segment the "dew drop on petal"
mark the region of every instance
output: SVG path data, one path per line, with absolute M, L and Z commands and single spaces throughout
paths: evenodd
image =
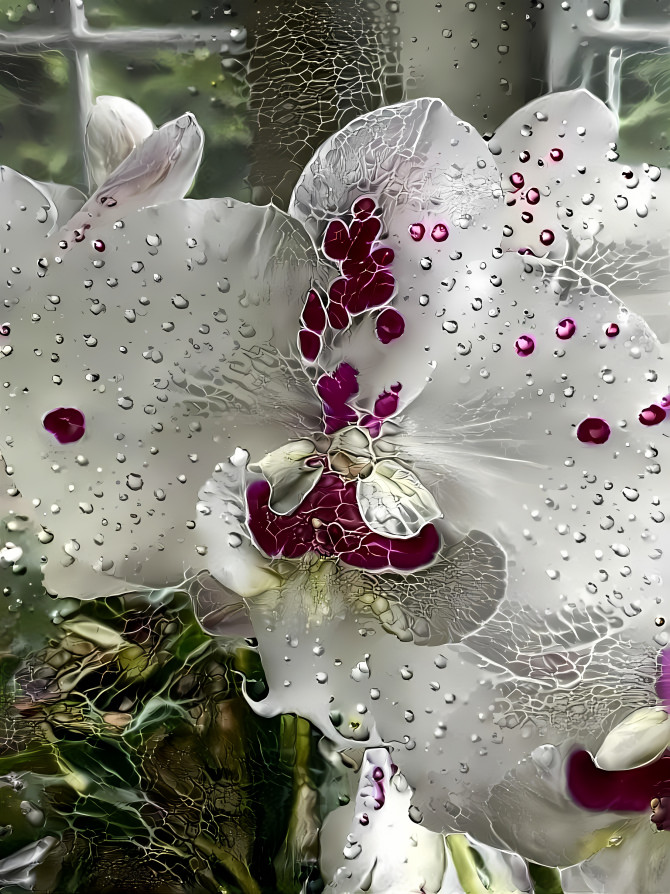
M 619 327 L 617 323 L 609 323 L 605 329 L 605 334 L 610 338 L 616 337 L 619 333 Z
M 550 245 L 554 242 L 555 236 L 553 231 L 549 229 L 544 229 L 540 234 L 540 242 L 546 246 Z
M 642 410 L 639 415 L 639 420 L 643 425 L 650 426 L 658 424 L 666 418 L 666 410 L 656 404 L 651 404 L 651 405 Z
M 93 248 L 97 251 L 102 253 L 105 249 L 105 244 L 102 240 L 98 239 L 97 239 L 93 241 Z
M 516 190 L 520 189 L 524 186 L 525 182 L 524 176 L 519 172 L 515 172 L 510 175 L 510 181 L 512 185 Z
M 525 163 L 529 161 L 530 157 L 531 157 L 530 154 L 527 150 L 523 150 L 519 155 L 519 160 L 521 163 Z
M 535 340 L 529 335 L 522 335 L 515 341 L 515 348 L 518 355 L 522 357 L 526 357 L 533 353 L 535 346 Z
M 565 340 L 571 338 L 575 333 L 576 329 L 576 325 L 573 319 L 569 318 L 565 318 L 559 322 L 556 328 L 556 334 L 558 338 Z
M 44 428 L 54 436 L 58 442 L 62 444 L 75 442 L 81 439 L 85 432 L 85 421 L 83 413 L 76 408 L 68 407 L 60 407 L 50 412 L 44 417 L 43 424 Z
M 521 217 L 523 222 L 525 223 L 529 223 L 533 221 L 533 217 L 532 213 L 525 211 L 523 211 Z
M 433 228 L 431 234 L 432 239 L 436 242 L 442 242 L 446 240 L 448 236 L 448 229 L 446 225 L 442 223 L 437 223 Z
M 425 233 L 425 228 L 423 224 L 419 223 L 415 223 L 409 226 L 409 233 L 411 237 L 414 241 L 420 241 L 424 237 Z
M 532 205 L 536 205 L 540 200 L 540 193 L 538 189 L 533 187 L 527 191 L 526 196 L 526 201 Z
M 603 444 L 608 440 L 611 432 L 610 427 L 606 421 L 597 417 L 588 417 L 579 424 L 577 431 L 577 437 L 583 443 Z
M 550 151 L 550 158 L 554 161 L 559 161 L 563 159 L 564 154 L 562 149 L 558 148 L 552 148 Z

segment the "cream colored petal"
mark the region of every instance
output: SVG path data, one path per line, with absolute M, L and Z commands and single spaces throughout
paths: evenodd
M 633 712 L 609 732 L 595 757 L 596 762 L 602 769 L 610 771 L 631 769 L 653 762 L 670 746 L 670 717 L 662 708 L 648 707 Z
M 305 498 L 315 487 L 323 472 L 322 464 L 314 468 L 307 466 L 305 461 L 316 453 L 315 445 L 307 438 L 288 443 L 266 455 L 261 461 L 250 466 L 250 471 L 262 473 L 272 488 L 269 504 L 273 512 L 280 515 L 290 514 L 298 508 Z
M 94 182 L 100 186 L 126 158 L 132 150 L 153 133 L 155 127 L 148 115 L 136 104 L 122 97 L 102 95 L 97 98 L 86 124 L 86 153 L 88 165 Z
M 357 497 L 361 514 L 367 525 L 376 533 L 390 537 L 406 538 L 414 536 L 428 523 L 442 515 L 438 506 L 431 494 L 411 471 L 392 460 L 384 460 L 376 464 L 371 474 L 366 479 L 359 479 L 357 486 Z

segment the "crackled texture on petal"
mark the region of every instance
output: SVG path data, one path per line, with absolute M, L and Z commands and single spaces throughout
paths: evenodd
M 669 492 L 663 474 L 668 448 L 668 433 L 660 413 L 650 426 L 644 411 L 663 400 L 670 378 L 661 347 L 641 319 L 624 311 L 608 291 L 585 282 L 565 288 L 551 276 L 523 267 L 522 259 L 509 255 L 481 266 L 473 263 L 467 302 L 442 295 L 433 308 L 435 319 L 427 356 L 436 360 L 431 382 L 398 423 L 399 433 L 392 438 L 415 458 L 415 472 L 434 495 L 447 520 L 462 531 L 479 529 L 494 537 L 508 553 L 508 599 L 572 621 L 583 611 L 599 611 L 606 632 L 626 627 L 647 642 L 657 633 L 655 596 L 663 600 L 662 584 L 670 559 L 663 545 Z M 576 328 L 570 339 L 559 337 L 560 323 L 569 316 Z M 520 337 L 531 336 L 534 348 L 530 354 L 518 353 Z M 618 335 L 607 334 L 614 321 Z M 439 319 L 449 320 L 449 326 L 438 327 Z
M 320 834 L 321 870 L 328 884 L 326 890 L 343 894 L 366 892 L 373 894 L 453 894 L 442 886 L 448 859 L 444 837 L 423 828 L 412 820 L 410 812 L 412 790 L 386 749 L 371 749 L 365 752 L 360 772 L 360 781 L 355 801 L 328 814 Z
M 490 253 L 500 239 L 494 216 L 501 200 L 500 178 L 486 144 L 473 128 L 456 118 L 440 100 L 420 99 L 379 110 L 358 118 L 323 144 L 306 168 L 295 189 L 289 212 L 303 222 L 319 245 L 326 233 L 323 249 L 327 257 L 336 261 L 346 276 L 346 263 L 360 264 L 361 238 L 351 241 L 352 209 L 361 216 L 359 200 L 370 204 L 372 216 L 354 223 L 371 228 L 375 240 L 368 245 L 372 267 L 359 274 L 366 283 L 376 266 L 377 251 L 386 248 L 383 265 L 390 289 L 383 301 L 390 301 L 403 320 L 394 324 L 395 337 L 389 342 L 384 324 L 378 337 L 376 314 L 366 313 L 346 327 L 323 348 L 318 360 L 329 372 L 347 360 L 359 371 L 359 392 L 354 403 L 362 412 L 373 413 L 376 400 L 398 382 L 402 384 L 398 407 L 406 406 L 423 387 L 432 370 L 422 351 L 434 322 L 430 309 L 425 308 L 423 282 L 430 265 L 442 268 L 441 279 L 462 281 L 465 272 L 461 257 Z
M 316 448 L 313 442 L 307 439 L 300 439 L 289 443 L 272 451 L 251 467 L 251 471 L 262 473 L 271 488 L 269 506 L 275 514 L 290 514 L 298 507 L 317 484 L 323 472 L 323 465 L 311 466 L 304 462 L 316 453 Z
M 131 151 L 153 133 L 154 125 L 148 115 L 136 104 L 122 97 L 102 95 L 97 97 L 86 124 L 86 147 L 88 164 L 95 183 L 100 186 L 127 157 Z
M 596 763 L 603 769 L 611 771 L 631 769 L 647 764 L 657 759 L 670 745 L 670 718 L 666 712 L 659 708 L 641 708 L 628 716 L 609 732 L 595 756 Z
M 402 641 L 412 640 L 418 644 L 435 645 L 459 641 L 479 628 L 494 614 L 505 594 L 506 576 L 505 554 L 494 540 L 481 532 L 474 531 L 450 548 L 443 548 L 431 565 L 419 573 L 407 575 L 362 576 L 363 591 L 359 597 L 360 607 L 367 605 L 367 610 L 378 617 L 385 629 L 394 634 Z
M 240 446 L 261 457 L 290 438 L 297 418 L 318 422 L 318 403 L 279 354 L 290 347 L 292 303 L 299 307 L 308 286 L 312 268 L 311 247 L 297 225 L 279 211 L 222 200 L 171 203 L 124 216 L 119 224 L 100 222 L 94 242 L 87 240 L 59 257 L 50 253 L 37 277 L 29 267 L 13 278 L 7 297 L 18 302 L 9 314 L 11 353 L 1 358 L 6 387 L 2 453 L 24 498 L 36 501 L 36 519 L 55 536 L 45 547 L 47 584 L 58 592 L 94 596 L 93 576 L 79 585 L 77 573 L 64 575 L 72 564 L 101 572 L 99 592 L 122 591 L 130 583 L 154 587 L 180 583 L 186 574 L 208 564 L 194 529 L 197 494 L 216 466 Z M 84 420 L 79 439 L 61 443 L 47 419 L 53 411 Z
M 599 100 L 584 89 L 540 97 L 517 112 L 500 127 L 488 145 L 507 180 L 507 222 L 513 231 L 504 244 L 517 249 L 530 248 L 536 255 L 567 256 L 568 262 L 586 270 L 608 285 L 635 311 L 644 314 L 664 338 L 668 333 L 668 303 L 666 294 L 670 278 L 667 231 L 668 175 L 652 164 L 627 165 L 614 150 L 618 134 L 618 118 Z
M 441 512 L 432 495 L 423 485 L 414 473 L 392 460 L 382 460 L 376 464 L 368 476 L 359 479 L 357 485 L 357 498 L 363 519 L 370 528 L 377 533 L 391 537 L 411 537 L 416 535 L 425 525 L 441 516 Z
M 655 834 L 648 818 L 643 817 L 612 838 L 611 843 L 586 861 L 561 871 L 561 881 L 564 894 L 644 894 L 666 894 L 670 887 L 670 853 L 666 833 Z
M 188 193 L 199 165 L 202 154 L 204 136 L 194 116 L 188 113 L 154 131 L 133 149 L 109 175 L 76 215 L 65 225 L 61 235 L 70 244 L 90 238 L 104 241 L 100 228 L 134 210 L 182 198 Z

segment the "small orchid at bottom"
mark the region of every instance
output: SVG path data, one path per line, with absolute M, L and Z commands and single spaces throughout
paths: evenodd
M 2 168 L 2 257 L 5 283 L 3 455 L 14 493 L 33 509 L 50 593 L 86 597 L 190 586 L 203 628 L 225 635 L 228 612 L 246 606 L 265 672 L 267 693 L 248 700 L 259 714 L 295 713 L 308 719 L 339 748 L 385 749 L 413 789 L 412 804 L 428 829 L 471 834 L 483 846 L 562 866 L 588 858 L 605 844 L 596 836 L 581 852 L 528 839 L 522 821 L 502 823 L 500 810 L 540 824 L 542 808 L 511 782 L 527 760 L 580 735 L 587 750 L 623 716 L 651 705 L 657 652 L 666 644 L 662 603 L 667 562 L 662 533 L 668 499 L 664 478 L 670 384 L 663 314 L 652 305 L 649 324 L 638 314 L 667 283 L 665 182 L 658 167 L 619 163 L 614 116 L 586 90 L 542 97 L 517 113 L 487 142 L 437 99 L 413 100 L 358 117 L 319 148 L 295 187 L 288 213 L 226 199 L 184 200 L 200 160 L 203 136 L 190 113 L 156 130 L 109 99 L 91 119 L 88 141 L 99 187 L 88 201 Z

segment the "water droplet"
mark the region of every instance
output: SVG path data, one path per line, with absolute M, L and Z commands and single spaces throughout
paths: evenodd
M 425 226 L 420 223 L 416 223 L 409 226 L 408 230 L 410 235 L 413 240 L 418 242 L 424 237 L 425 233 Z
M 619 327 L 617 323 L 611 323 L 606 326 L 605 330 L 605 334 L 610 338 L 616 337 L 620 331 Z
M 610 426 L 603 419 L 596 417 L 588 417 L 579 424 L 577 431 L 577 437 L 583 443 L 603 444 L 608 440 L 611 432 Z
M 564 155 L 563 150 L 559 148 L 552 148 L 549 153 L 550 157 L 553 161 L 557 162 L 563 159 Z
M 651 404 L 650 406 L 642 410 L 639 415 L 639 420 L 643 425 L 650 426 L 658 424 L 666 418 L 666 410 L 655 404 Z
M 532 336 L 525 334 L 518 338 L 515 343 L 515 348 L 518 355 L 522 357 L 526 357 L 533 353 L 535 346 L 535 342 Z
M 543 245 L 547 246 L 552 244 L 555 240 L 555 236 L 553 231 L 549 229 L 543 229 L 540 234 L 540 241 Z
M 569 339 L 576 333 L 576 325 L 573 319 L 569 318 L 565 318 L 559 322 L 556 328 L 556 334 L 558 338 L 564 340 Z
M 515 190 L 519 190 L 524 186 L 525 182 L 524 176 L 519 172 L 515 172 L 510 175 L 510 181 Z
M 448 229 L 446 225 L 442 223 L 437 223 L 433 228 L 431 234 L 432 239 L 436 242 L 442 242 L 447 239 L 449 234 Z
M 103 252 L 105 249 L 105 244 L 102 240 L 98 239 L 95 239 L 92 244 L 94 249 L 99 252 Z

